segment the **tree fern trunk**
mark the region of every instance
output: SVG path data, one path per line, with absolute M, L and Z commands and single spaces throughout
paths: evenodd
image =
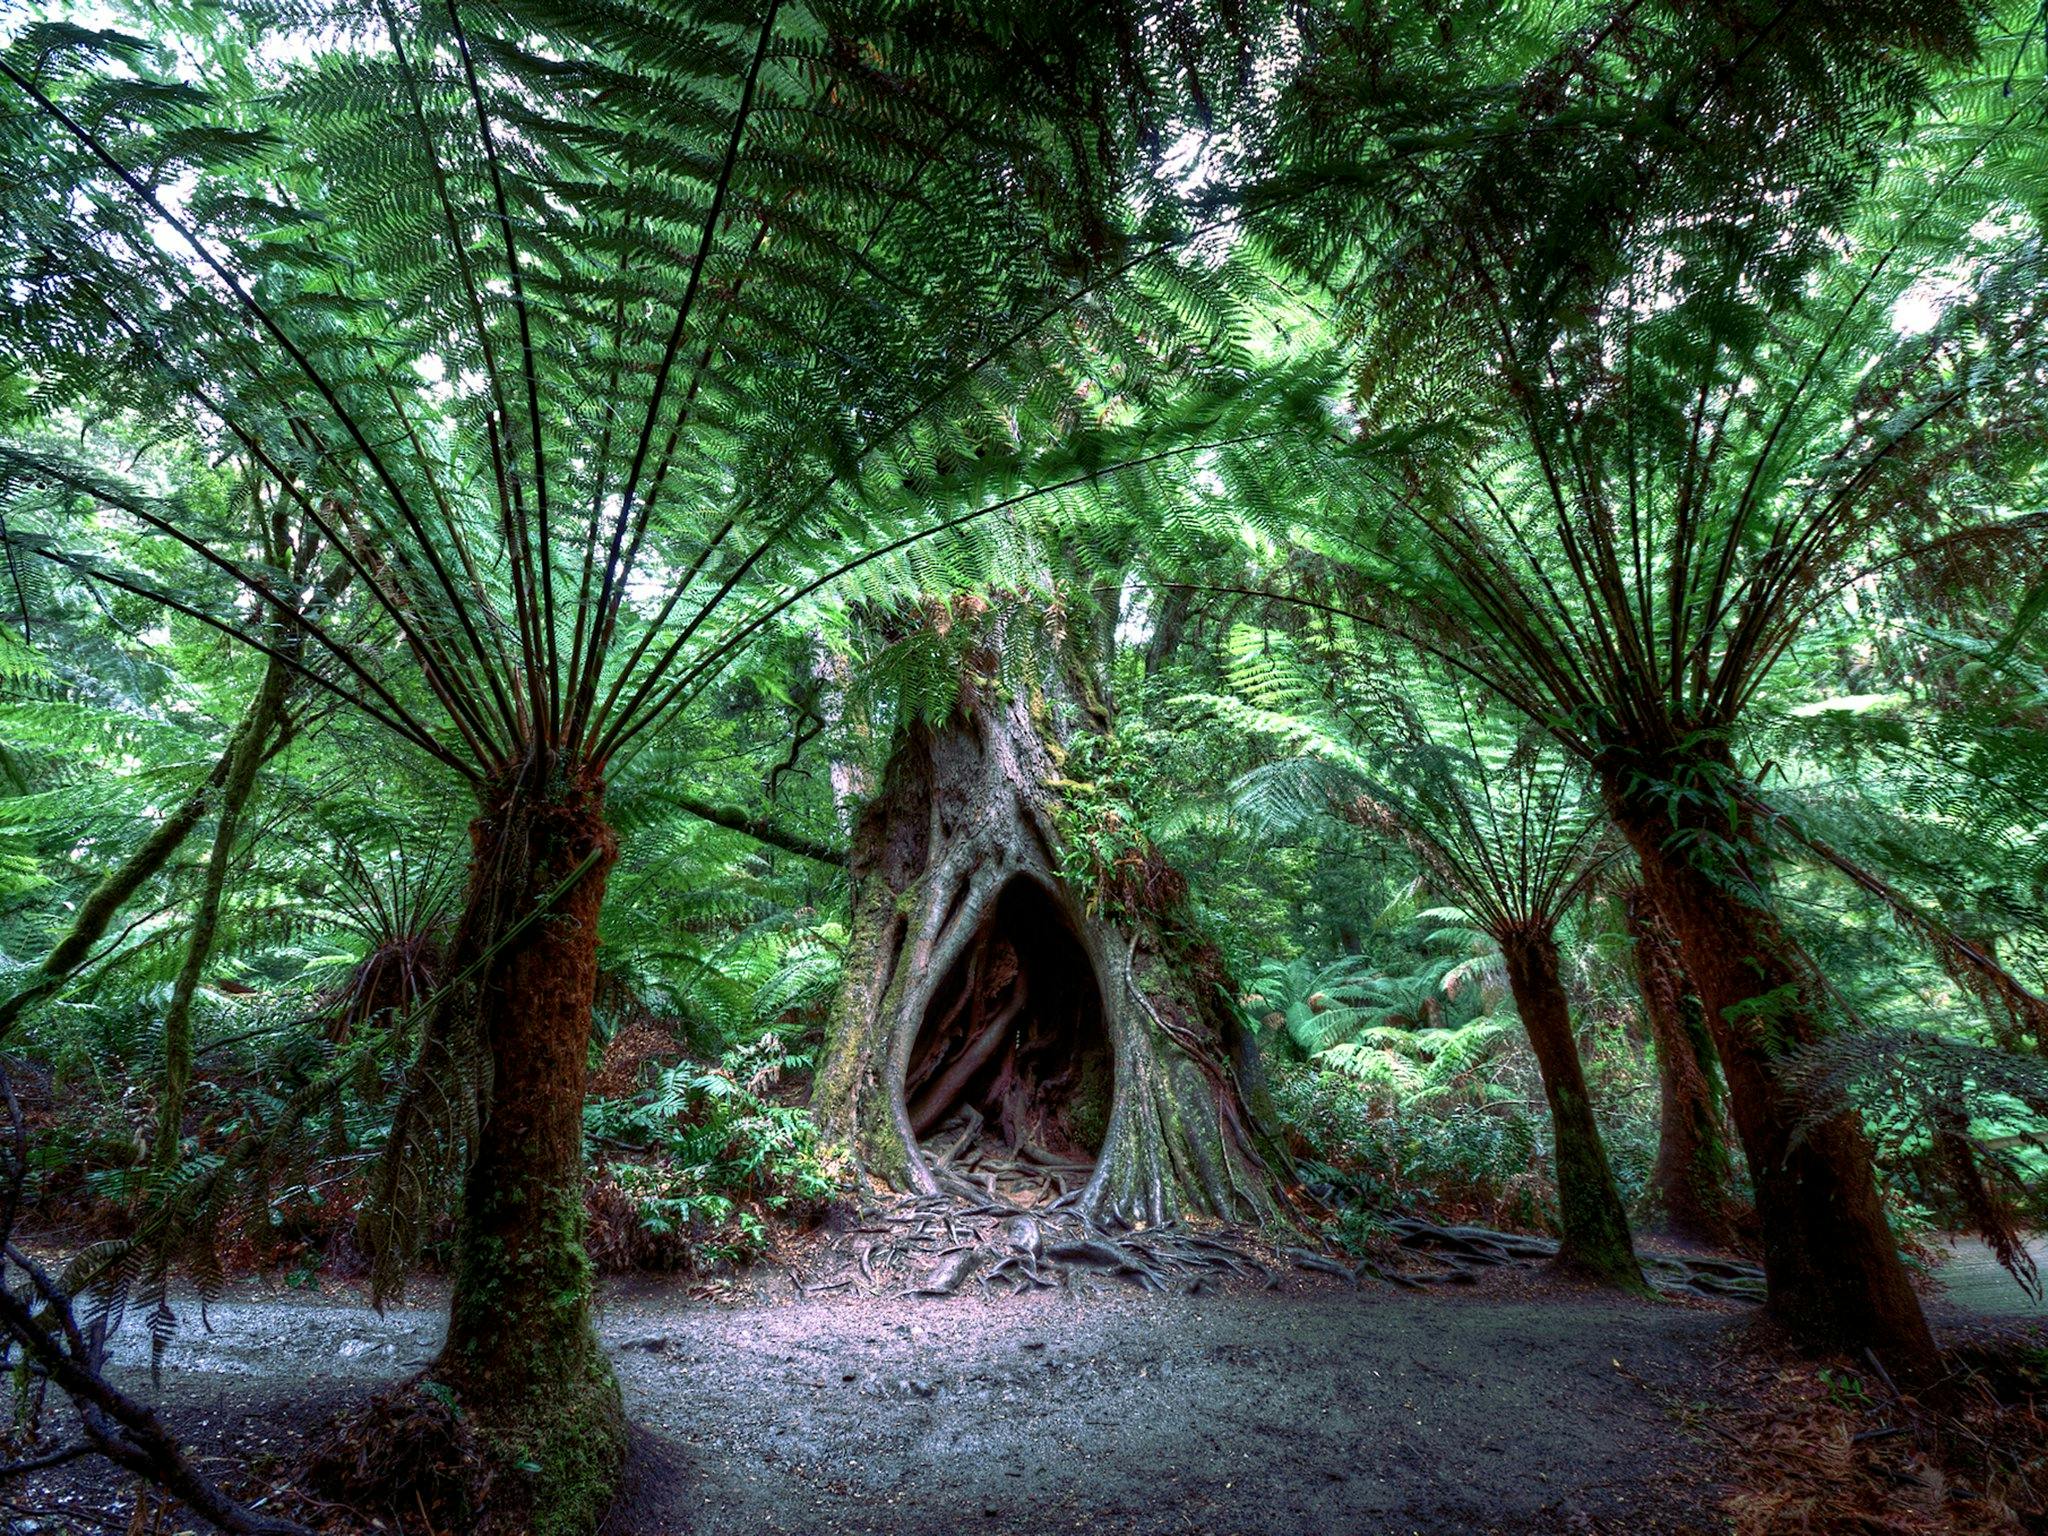
M 1235 1019 L 1219 957 L 1188 930 L 1172 873 L 1156 862 L 1123 901 L 1076 889 L 1061 873 L 1060 780 L 1049 724 L 1024 701 L 967 696 L 946 728 L 907 727 L 855 831 L 853 932 L 843 984 L 834 1005 L 813 1104 L 826 1138 L 850 1147 L 866 1172 L 897 1188 L 937 1191 L 921 1137 L 968 1104 L 1004 1139 L 1054 1141 L 1049 1151 L 1093 1162 L 1080 1205 L 1097 1220 L 1159 1222 L 1193 1214 L 1256 1221 L 1280 1210 L 1284 1159 L 1267 1134 L 1270 1118 L 1254 1044 Z
M 1512 995 L 1538 1062 L 1551 1117 L 1562 1230 L 1557 1266 L 1606 1283 L 1640 1288 L 1643 1283 L 1622 1204 L 1591 1104 L 1560 975 L 1559 956 L 1554 937 L 1547 929 L 1511 931 L 1500 938 Z
M 615 1378 L 595 1339 L 590 1313 L 592 1269 L 583 1246 L 582 1115 L 597 969 L 597 926 L 606 880 L 617 846 L 602 814 L 602 784 L 593 778 L 557 771 L 545 783 L 515 784 L 472 826 L 472 879 L 456 966 L 468 965 L 498 946 L 486 962 L 477 1000 L 493 1073 L 489 1105 L 465 1181 L 447 1339 L 429 1375 L 450 1387 L 508 1464 L 529 1469 L 534 1533 L 563 1533 L 593 1530 L 612 1494 L 624 1451 L 623 1417 Z M 553 896 L 547 915 L 526 921 Z
M 1623 893 L 1622 904 L 1659 1075 L 1660 1097 L 1659 1145 L 1653 1180 L 1666 1226 L 1673 1234 L 1724 1248 L 1734 1240 L 1734 1225 L 1730 1206 L 1732 1171 L 1721 1120 L 1722 1094 L 1712 1041 L 1699 1000 L 1684 970 L 1675 940 L 1639 884 Z
M 1745 828 L 1710 824 L 1696 811 L 1697 824 L 1674 824 L 1663 800 L 1640 786 L 1699 781 L 1698 764 L 1606 762 L 1600 768 L 1613 816 L 1636 852 L 1651 899 L 1678 941 L 1685 967 L 1698 988 L 1720 1059 L 1755 1190 L 1771 1311 L 1802 1339 L 1826 1347 L 1874 1350 L 1895 1377 L 1930 1382 L 1939 1367 L 1933 1338 L 1905 1271 L 1879 1199 L 1869 1145 L 1856 1116 L 1844 1112 L 1809 1125 L 1805 1109 L 1780 1083 L 1777 1064 L 1786 1051 L 1816 1039 L 1822 1027 L 1802 957 L 1765 911 L 1743 900 L 1697 863 L 1702 847 L 1720 846 L 1738 856 L 1755 854 Z

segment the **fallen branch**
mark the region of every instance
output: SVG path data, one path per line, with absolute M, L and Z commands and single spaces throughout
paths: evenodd
M 28 1170 L 26 1127 L 4 1063 L 0 1061 L 0 1090 L 9 1124 L 0 1203 L 0 1334 L 6 1335 L 8 1360 L 18 1347 L 25 1362 L 66 1393 L 77 1413 L 85 1443 L 27 1464 L 54 1465 L 91 1451 L 178 1498 L 215 1527 L 239 1536 L 313 1536 L 306 1526 L 262 1514 L 230 1497 L 198 1469 L 154 1410 L 115 1387 L 105 1376 L 105 1329 L 80 1325 L 73 1295 L 10 1240 Z M 26 1283 L 16 1288 L 17 1273 Z

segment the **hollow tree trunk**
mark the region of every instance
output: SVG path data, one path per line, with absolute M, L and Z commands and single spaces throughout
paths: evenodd
M 1254 1042 L 1237 1021 L 1219 956 L 1186 924 L 1180 879 L 1138 838 L 1112 872 L 1114 889 L 1083 890 L 1062 876 L 1061 779 L 1051 725 L 1025 701 L 968 694 L 943 730 L 914 723 L 901 733 L 879 791 L 858 821 L 850 863 L 854 894 L 852 937 L 813 1105 L 825 1137 L 850 1148 L 863 1170 L 898 1188 L 938 1192 L 920 1137 L 966 1105 L 1006 1141 L 1066 1162 L 1094 1162 L 1078 1203 L 1095 1220 L 1149 1224 L 1195 1214 L 1254 1221 L 1281 1212 L 1285 1158 L 1268 1133 L 1272 1121 Z
M 1627 1220 L 1595 1117 L 1573 1031 L 1554 935 L 1546 929 L 1521 929 L 1500 936 L 1511 992 L 1537 1060 L 1551 1116 L 1562 1231 L 1557 1266 L 1611 1284 L 1639 1287 L 1644 1283 L 1632 1246 Z
M 1658 1071 L 1660 1092 L 1659 1146 L 1652 1180 L 1667 1227 L 1673 1234 L 1724 1248 L 1735 1238 L 1730 1202 L 1731 1165 L 1721 1126 L 1721 1090 L 1713 1045 L 1701 1005 L 1684 970 L 1675 940 L 1639 884 L 1623 893 L 1622 904 Z
M 1764 909 L 1730 889 L 1734 879 L 1760 880 L 1752 830 L 1712 819 L 1713 796 L 1683 800 L 1688 821 L 1674 822 L 1655 785 L 1692 784 L 1734 771 L 1724 756 L 1712 763 L 1604 761 L 1598 765 L 1612 816 L 1636 852 L 1650 899 L 1678 941 L 1684 965 L 1698 989 L 1720 1059 L 1752 1177 L 1763 1245 L 1769 1308 L 1801 1339 L 1825 1347 L 1874 1350 L 1894 1376 L 1922 1383 L 1934 1379 L 1939 1365 L 1933 1338 L 1898 1253 L 1878 1195 L 1869 1143 L 1853 1111 L 1810 1123 L 1805 1106 L 1782 1086 L 1777 1068 L 1783 1053 L 1818 1038 L 1821 1024 L 1804 958 Z M 1719 878 L 1700 865 L 1708 848 L 1733 861 L 1729 877 Z
M 503 791 L 472 826 L 471 883 L 453 965 L 485 963 L 476 1000 L 492 1066 L 490 1100 L 464 1184 L 447 1338 L 428 1374 L 450 1387 L 507 1462 L 532 1468 L 530 1529 L 536 1533 L 592 1531 L 609 1501 L 623 1460 L 624 1422 L 616 1379 L 595 1338 L 590 1315 L 592 1269 L 583 1245 L 582 1114 L 598 963 L 597 923 L 616 843 L 602 815 L 602 784 L 592 776 L 534 768 L 530 780 Z M 547 915 L 525 921 L 552 898 Z
M 274 655 L 267 660 L 262 681 L 237 730 L 228 754 L 229 769 L 222 789 L 214 839 L 200 897 L 165 1017 L 163 1075 L 153 1159 L 159 1169 L 174 1167 L 181 1158 L 184 1108 L 193 1066 L 192 1007 L 211 954 L 243 812 L 253 792 L 257 775 L 281 720 L 291 679 L 290 668 L 282 657 Z

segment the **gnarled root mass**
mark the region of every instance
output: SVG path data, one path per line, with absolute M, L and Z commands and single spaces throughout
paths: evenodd
M 1219 959 L 1186 924 L 1179 877 L 1156 879 L 1112 901 L 1069 880 L 1062 857 L 1061 785 L 1049 726 L 1022 696 L 999 700 L 970 689 L 944 729 L 907 726 L 853 840 L 853 930 L 813 1101 L 825 1137 L 848 1147 L 868 1176 L 899 1191 L 938 1197 L 964 1182 L 964 1201 L 1021 1197 L 1027 1185 L 1101 1228 L 1150 1228 L 1194 1218 L 1257 1223 L 1287 1215 L 1286 1157 L 1270 1134 L 1257 1054 L 1234 1009 Z M 970 1149 L 950 1128 L 971 1116 L 985 1145 Z M 1172 872 L 1152 854 L 1145 866 Z
M 849 1289 L 881 1294 L 939 1297 L 958 1293 L 972 1282 L 987 1292 L 1013 1294 L 1042 1289 L 1085 1289 L 1099 1280 L 1116 1280 L 1149 1290 L 1191 1293 L 1210 1283 L 1244 1279 L 1271 1286 L 1280 1278 L 1276 1255 L 1243 1232 L 1198 1230 L 1178 1223 L 1135 1229 L 1099 1225 L 1081 1208 L 1078 1190 L 1044 1204 L 1022 1205 L 997 1192 L 974 1199 L 957 1189 L 931 1195 L 907 1195 L 861 1211 L 855 1223 L 837 1236 L 821 1273 L 792 1277 L 804 1296 Z

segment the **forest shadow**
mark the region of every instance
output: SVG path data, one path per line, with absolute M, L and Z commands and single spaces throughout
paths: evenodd
M 1002 1189 L 1004 1193 L 1058 1197 L 1087 1182 L 1104 1141 L 1115 1092 L 1112 1059 L 1095 967 L 1069 921 L 1037 882 L 1018 876 L 1002 889 L 981 926 L 937 987 L 910 1055 L 904 1098 L 914 1134 L 932 1165 Z

